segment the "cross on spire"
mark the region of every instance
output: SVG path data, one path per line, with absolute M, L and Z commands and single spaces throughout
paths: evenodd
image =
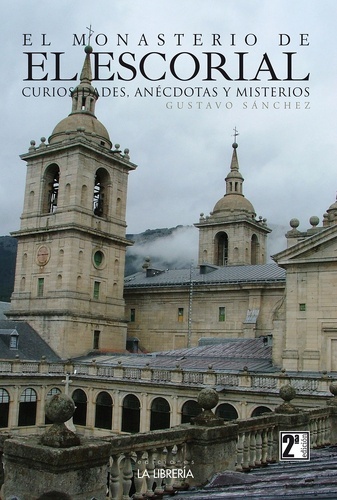
M 89 33 L 88 34 L 88 41 L 87 45 L 91 46 L 90 45 L 90 41 L 91 37 L 94 32 L 91 27 L 91 23 L 90 26 L 85 29 L 87 29 Z
M 236 125 L 233 130 L 234 130 L 234 135 L 233 133 L 234 139 L 235 143 L 236 141 L 236 139 L 239 134 L 237 130 Z

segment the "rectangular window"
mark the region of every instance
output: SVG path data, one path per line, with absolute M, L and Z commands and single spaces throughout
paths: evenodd
M 93 298 L 95 299 L 99 299 L 100 287 L 100 282 L 96 281 L 95 280 L 94 285 Z
M 300 303 L 299 306 L 299 311 L 306 311 L 306 304 L 304 303 Z
M 135 309 L 131 309 L 130 312 L 130 320 L 131 322 L 135 322 L 136 317 L 136 313 Z
M 100 332 L 99 330 L 95 330 L 94 332 L 93 343 L 93 349 L 99 349 Z
M 178 322 L 183 322 L 184 318 L 184 308 L 178 308 Z
M 220 322 L 224 322 L 226 318 L 226 314 L 225 307 L 219 307 L 219 320 Z
M 38 278 L 37 296 L 40 297 L 42 297 L 44 294 L 44 278 Z

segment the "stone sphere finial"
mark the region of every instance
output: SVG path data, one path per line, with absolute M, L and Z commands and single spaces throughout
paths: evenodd
M 314 227 L 318 226 L 318 225 L 320 221 L 319 222 L 319 217 L 315 216 L 311 216 L 309 220 L 309 223 Z
M 218 393 L 214 389 L 210 388 L 205 388 L 200 391 L 198 398 L 198 403 L 203 409 L 202 413 L 195 417 L 191 419 L 192 425 L 196 425 L 200 426 L 211 427 L 225 424 L 224 423 L 224 419 L 216 416 L 211 410 L 218 404 L 219 398 Z
M 286 402 L 288 403 L 293 399 L 295 398 L 296 394 L 296 390 L 292 386 L 287 384 L 281 387 L 279 393 L 280 397 Z
M 290 223 L 290 225 L 293 229 L 297 229 L 300 223 L 298 219 L 296 218 L 292 218 L 290 221 L 289 225 Z
M 80 441 L 79 437 L 65 426 L 64 422 L 68 421 L 73 416 L 75 409 L 74 401 L 67 394 L 55 394 L 49 398 L 46 403 L 46 415 L 53 423 L 41 437 L 41 443 L 44 445 L 56 448 L 66 448 L 80 445 Z
M 290 403 L 291 400 L 295 398 L 296 394 L 296 391 L 294 387 L 289 384 L 286 384 L 280 388 L 279 394 L 282 399 L 283 399 L 284 403 L 274 409 L 275 413 L 284 413 L 289 414 L 298 413 L 299 411 L 300 410 Z
M 218 404 L 219 398 L 218 394 L 214 389 L 210 388 L 206 388 L 201 390 L 198 396 L 198 402 L 203 409 L 206 410 L 210 410 L 212 409 Z
M 47 417 L 54 423 L 60 423 L 65 422 L 70 419 L 73 415 L 75 410 L 75 405 L 73 399 L 68 396 L 64 394 L 55 394 L 48 399 L 45 406 L 45 412 Z
M 337 406 L 337 381 L 332 381 L 329 386 L 329 389 L 333 397 L 328 399 L 327 404 L 330 405 Z

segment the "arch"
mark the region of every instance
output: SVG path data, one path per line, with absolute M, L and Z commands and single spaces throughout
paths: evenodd
M 26 285 L 26 278 L 24 277 L 22 277 L 20 283 L 20 291 L 25 291 Z
M 43 184 L 42 209 L 42 213 L 53 213 L 56 211 L 58 204 L 59 184 L 60 180 L 60 170 L 58 165 L 54 163 L 48 166 L 45 171 L 44 175 Z
M 258 264 L 259 244 L 258 238 L 256 234 L 253 234 L 251 240 L 251 264 L 253 265 Z
M 79 291 L 81 291 L 82 287 L 82 278 L 79 274 L 79 276 L 77 276 L 76 286 L 76 290 Z
M 81 192 L 81 204 L 84 208 L 85 207 L 87 206 L 88 194 L 88 189 L 87 185 L 82 185 Z
M 136 433 L 139 432 L 140 424 L 140 402 L 137 396 L 131 394 L 126 395 L 123 400 L 122 413 L 122 421 L 121 430 L 124 432 Z
M 29 195 L 28 204 L 28 208 L 31 212 L 33 210 L 34 204 L 35 193 L 32 189 L 32 191 L 30 191 Z
M 110 177 L 108 172 L 104 168 L 100 168 L 96 171 L 94 183 L 93 202 L 93 211 L 96 216 L 101 217 L 108 217 L 109 195 L 109 191 Z
M 96 400 L 95 419 L 95 427 L 99 428 L 108 429 L 112 429 L 112 416 L 113 402 L 111 397 L 109 393 L 102 391 L 97 396 Z
M 224 266 L 228 264 L 228 242 L 229 244 L 228 236 L 226 232 L 220 232 L 216 234 L 215 239 L 215 265 L 222 266 Z
M 32 388 L 26 388 L 21 394 L 19 402 L 18 426 L 30 426 L 35 425 L 36 421 L 37 397 L 36 391 Z
M 58 267 L 62 267 L 63 266 L 64 256 L 64 250 L 62 249 L 60 249 L 58 253 Z
M 57 289 L 61 289 L 62 287 L 62 274 L 58 274 L 57 279 L 56 287 Z
M 22 257 L 22 271 L 26 271 L 28 256 L 26 252 L 25 252 Z
M 75 404 L 76 408 L 73 416 L 73 420 L 74 424 L 85 426 L 86 425 L 87 413 L 87 397 L 85 392 L 81 389 L 77 389 L 72 393 L 72 398 Z
M 4 428 L 8 427 L 9 407 L 10 402 L 10 398 L 9 394 L 7 390 L 3 388 L 0 388 L 0 428 Z
M 217 416 L 224 419 L 225 421 L 229 421 L 234 420 L 238 418 L 238 413 L 236 409 L 233 405 L 227 403 L 223 403 L 223 404 L 218 405 L 215 411 L 216 416 Z
M 269 413 L 273 411 L 268 407 L 264 406 L 257 406 L 252 412 L 251 417 L 257 417 L 263 414 L 264 413 Z
M 47 392 L 46 400 L 50 397 L 56 394 L 61 394 L 61 390 L 59 388 L 55 387 L 51 389 Z M 51 424 L 52 422 L 45 414 L 45 424 Z
M 170 427 L 170 406 L 167 400 L 161 397 L 158 397 L 153 400 L 151 405 L 150 424 L 150 430 L 165 429 Z
M 188 400 L 183 404 L 181 412 L 181 423 L 190 423 L 192 417 L 196 417 L 198 415 L 202 412 L 202 407 L 196 401 L 192 400 Z
M 67 205 L 69 205 L 70 201 L 71 190 L 71 186 L 70 183 L 67 183 L 65 187 L 64 203 L 65 207 Z
M 118 197 L 116 201 L 116 213 L 117 217 L 121 217 L 122 211 L 122 202 L 120 197 Z

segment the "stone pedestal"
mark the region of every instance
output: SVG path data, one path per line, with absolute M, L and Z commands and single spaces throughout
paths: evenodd
M 58 499 L 87 500 L 93 498 L 97 500 L 106 500 L 107 480 L 107 469 L 110 453 L 110 443 L 98 440 L 88 440 L 82 439 L 80 445 L 66 448 L 54 448 L 41 444 L 40 437 L 20 437 L 6 440 L 4 447 L 4 455 L 5 479 L 3 495 L 4 500 L 16 497 L 20 500 L 37 500 L 45 498 Z

